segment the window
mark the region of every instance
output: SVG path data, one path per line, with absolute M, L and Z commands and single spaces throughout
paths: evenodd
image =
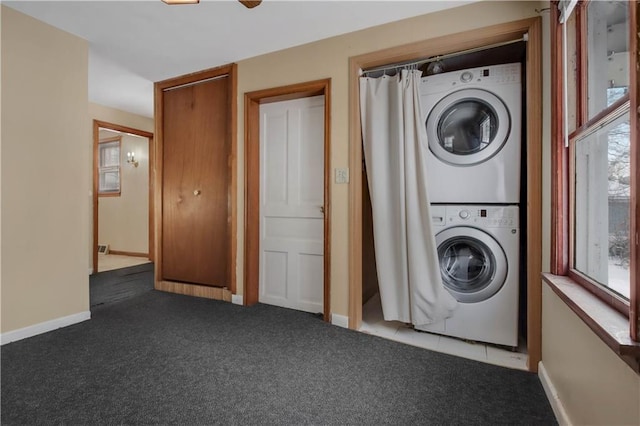
M 99 141 L 98 182 L 98 194 L 101 196 L 116 196 L 120 195 L 120 157 L 121 137 L 116 137 Z
M 630 129 L 636 124 L 630 115 L 631 101 L 635 95 L 630 62 L 631 52 L 637 46 L 630 46 L 632 14 L 635 10 L 634 2 L 622 1 L 578 1 L 570 16 L 563 9 L 577 2 L 565 0 L 552 3 L 560 11 L 554 10 L 554 70 L 561 71 L 562 76 L 554 91 L 556 111 L 553 115 L 554 139 L 557 145 L 554 164 L 559 170 L 554 175 L 556 189 L 554 215 L 555 238 L 553 267 L 557 275 L 566 275 L 630 318 L 632 339 L 638 340 L 637 324 L 630 313 L 636 312 L 639 284 L 630 278 L 635 276 L 635 239 L 631 235 L 636 235 L 634 194 L 639 183 L 634 172 L 636 165 L 633 159 L 637 148 Z

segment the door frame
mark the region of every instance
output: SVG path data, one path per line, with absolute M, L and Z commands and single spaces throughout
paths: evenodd
M 206 298 L 231 301 L 231 295 L 236 293 L 237 201 L 237 101 L 237 64 L 233 63 L 226 65 L 176 77 L 154 83 L 154 109 L 156 138 L 155 143 L 155 200 L 154 212 L 156 217 L 155 224 L 156 233 L 155 248 L 154 288 L 158 290 Z M 164 118 L 163 111 L 164 99 L 163 92 L 168 89 L 200 83 L 209 80 L 219 78 L 227 75 L 229 79 L 229 97 L 228 102 L 230 114 L 229 131 L 229 137 L 230 148 L 228 161 L 229 177 L 228 199 L 229 249 L 228 287 L 224 288 L 169 281 L 164 280 L 162 274 L 162 235 L 163 217 L 162 213 L 163 205 L 162 195 L 163 187 L 163 134 Z
M 330 141 L 331 79 L 324 79 L 245 93 L 244 99 L 245 117 L 244 127 L 245 145 L 245 229 L 244 244 L 245 248 L 244 289 L 244 305 L 252 305 L 259 302 L 259 266 L 260 204 L 259 199 L 261 179 L 260 166 L 260 117 L 259 113 L 260 105 L 270 103 L 324 95 L 324 239 L 323 260 L 324 264 L 323 317 L 325 321 L 330 321 L 330 267 L 331 263 L 330 254 L 331 221 L 330 164 Z
M 146 131 L 94 119 L 93 122 L 93 191 L 92 195 L 93 205 L 93 245 L 92 262 L 93 274 L 98 273 L 98 245 L 99 229 L 98 184 L 99 178 L 98 174 L 99 152 L 99 130 L 102 128 L 124 133 L 128 133 L 148 139 L 149 165 L 149 174 L 148 178 L 149 186 L 148 217 L 148 259 L 153 262 L 155 258 L 154 245 L 155 236 L 154 231 L 154 216 L 153 212 L 154 200 L 154 169 L 152 166 L 154 163 L 154 134 Z
M 362 223 L 362 176 L 360 172 L 363 163 L 359 100 L 359 79 L 361 71 L 389 64 L 415 61 L 430 57 L 477 48 L 511 40 L 528 35 L 526 58 L 526 76 L 527 116 L 522 123 L 527 126 L 526 135 L 527 193 L 523 204 L 526 208 L 527 220 L 526 234 L 527 266 L 527 343 L 529 371 L 536 372 L 541 359 L 542 273 L 542 40 L 542 26 L 540 16 L 439 37 L 351 57 L 349 63 L 349 164 L 352 171 L 349 193 L 349 329 L 359 329 L 362 319 L 362 227 L 358 224 Z

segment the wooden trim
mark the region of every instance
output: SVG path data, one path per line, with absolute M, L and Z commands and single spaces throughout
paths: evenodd
M 530 34 L 527 44 L 527 91 L 528 113 L 526 118 L 527 132 L 527 178 L 529 187 L 527 197 L 527 241 L 528 316 L 527 321 L 528 337 L 529 371 L 537 371 L 538 362 L 541 358 L 541 259 L 542 253 L 541 164 L 542 134 L 541 51 L 542 41 L 541 18 L 536 17 L 444 36 L 357 56 L 351 57 L 349 64 L 349 146 L 351 178 L 349 195 L 349 327 L 356 330 L 360 327 L 362 319 L 362 232 L 360 224 L 362 219 L 362 180 L 360 171 L 362 166 L 362 144 L 360 128 L 358 79 L 360 70 L 397 62 L 418 60 L 422 58 L 485 46 L 522 37 L 526 33 Z
M 126 251 L 122 251 L 109 249 L 109 254 L 118 255 L 147 258 L 149 257 L 149 253 L 134 252 Z
M 149 252 L 148 257 L 150 261 L 154 262 L 154 245 L 155 233 L 153 209 L 151 207 L 154 203 L 154 168 L 152 167 L 154 158 L 154 134 L 150 132 L 121 125 L 94 119 L 93 124 L 94 151 L 93 160 L 93 242 L 92 265 L 93 273 L 98 273 L 98 251 L 99 217 L 98 198 L 105 196 L 119 196 L 120 192 L 116 195 L 106 194 L 98 194 L 98 167 L 99 159 L 98 144 L 100 143 L 99 136 L 99 130 L 102 128 L 120 132 L 133 134 L 148 139 L 149 163 L 149 219 L 148 224 L 149 228 L 148 233 L 149 234 L 148 247 Z M 109 138 L 102 141 L 106 141 L 114 138 Z M 121 138 L 120 135 L 115 138 Z
M 98 148 L 99 138 L 99 130 L 100 126 L 98 120 L 93 120 L 93 161 L 92 206 L 93 210 L 92 225 L 93 236 L 92 249 L 92 273 L 98 273 L 98 193 L 98 184 L 99 176 L 98 171 L 99 157 L 98 159 L 99 152 Z
M 640 150 L 638 146 L 638 138 L 640 134 L 640 86 L 639 82 L 640 76 L 640 69 L 637 64 L 640 54 L 640 44 L 636 36 L 640 31 L 640 9 L 637 2 L 632 0 L 629 4 L 630 10 L 630 50 L 630 85 L 629 90 L 631 103 L 630 108 L 631 149 L 630 147 L 631 169 L 630 175 L 634 178 L 631 186 L 630 201 L 630 230 L 636 230 L 631 236 L 630 265 L 630 307 L 629 311 L 630 321 L 630 335 L 633 340 L 640 341 L 640 285 L 638 271 L 640 264 L 640 244 L 638 239 L 640 210 L 639 202 L 640 168 Z
M 230 147 L 228 161 L 230 175 L 230 180 L 228 192 L 229 206 L 228 210 L 229 232 L 229 254 L 228 287 L 223 287 L 231 293 L 236 293 L 237 231 L 237 86 L 237 64 L 234 63 L 200 71 L 157 82 L 154 85 L 154 96 L 155 138 L 153 163 L 155 171 L 154 188 L 155 200 L 153 209 L 155 218 L 154 262 L 155 288 L 158 290 L 203 297 L 198 295 L 210 293 L 193 290 L 183 290 L 184 286 L 215 288 L 191 284 L 177 283 L 163 280 L 162 273 L 162 228 L 163 152 L 163 127 L 164 117 L 163 113 L 164 91 L 190 84 L 196 84 L 203 81 L 220 77 L 228 76 L 230 86 L 228 103 L 230 111 L 229 136 L 231 146 Z M 190 294 L 195 291 L 199 294 Z
M 603 287 L 586 275 L 575 269 L 569 269 L 569 270 L 566 276 L 575 282 L 583 286 L 587 290 L 622 314 L 628 317 L 629 311 L 629 302 L 613 293 L 608 291 Z
M 580 2 L 575 9 L 576 17 L 576 53 L 577 57 L 576 59 L 579 69 L 576 77 L 578 81 L 576 86 L 577 90 L 576 97 L 577 106 L 576 111 L 577 119 L 576 128 L 578 128 L 584 123 L 588 122 L 588 62 L 588 55 L 586 39 L 587 31 L 587 9 L 588 2 Z
M 116 137 L 111 137 L 103 139 L 99 139 L 98 143 L 100 144 L 112 142 L 116 141 L 120 141 L 121 144 L 122 136 L 114 136 Z
M 602 125 L 608 121 L 613 117 L 620 114 L 621 109 L 627 110 L 626 104 L 631 100 L 628 93 L 616 101 L 611 105 L 597 114 L 592 118 L 581 125 L 573 132 L 569 136 L 569 141 L 574 141 L 584 136 L 585 133 L 593 129 Z
M 325 321 L 330 321 L 331 281 L 331 181 L 331 127 L 331 79 L 326 79 L 245 93 L 244 99 L 245 109 L 245 123 L 244 128 L 245 148 L 245 260 L 244 305 L 251 305 L 257 303 L 259 299 L 259 235 L 260 205 L 259 200 L 260 176 L 260 156 L 259 141 L 260 131 L 259 108 L 261 104 L 297 99 L 320 95 L 324 95 L 325 99 L 324 120 L 324 153 L 325 157 L 324 174 L 324 299 L 323 317 Z
M 560 299 L 608 346 L 636 372 L 640 374 L 640 342 L 633 342 L 628 333 L 628 318 L 618 312 L 599 298 L 595 297 L 582 286 L 574 282 L 571 278 L 564 276 L 557 276 L 550 274 L 543 274 L 543 279 Z
M 527 132 L 527 156 L 526 160 L 527 168 L 527 203 L 526 207 L 527 223 L 527 259 L 526 263 L 527 279 L 527 327 L 528 367 L 530 371 L 537 371 L 538 365 L 542 357 L 542 284 L 540 280 L 540 273 L 542 269 L 542 138 L 542 38 L 542 26 L 541 19 L 536 19 L 530 23 L 527 31 L 529 35 L 526 58 L 527 76 L 526 94 L 527 98 L 527 116 L 526 120 Z
M 117 192 L 102 193 L 98 193 L 98 197 L 102 198 L 103 197 L 120 197 L 121 195 L 121 190 Z
M 551 116 L 557 118 L 551 120 L 551 211 L 551 260 L 550 271 L 556 275 L 563 275 L 567 273 L 569 260 L 568 256 L 569 224 L 568 211 L 565 204 L 568 197 L 568 185 L 567 176 L 564 172 L 568 164 L 567 150 L 564 146 L 563 78 L 556 78 L 551 81 Z M 556 24 L 551 32 L 551 75 L 563 76 L 563 62 L 562 27 Z M 555 2 L 550 6 L 550 22 L 559 22 L 559 11 Z
M 157 290 L 190 296 L 231 302 L 232 296 L 232 292 L 225 287 L 214 287 L 195 284 L 189 284 L 163 280 L 156 281 L 155 288 Z
M 230 203 L 228 221 L 229 225 L 229 240 L 230 254 L 229 258 L 230 262 L 228 273 L 229 291 L 233 294 L 237 294 L 237 152 L 238 148 L 237 143 L 237 123 L 238 117 L 237 102 L 238 98 L 237 81 L 237 63 L 231 64 L 231 71 L 229 75 L 230 81 L 230 97 L 229 101 L 230 109 L 231 121 L 229 129 L 230 134 L 229 138 L 231 145 L 229 152 L 228 166 L 231 174 L 230 178 L 228 198 Z

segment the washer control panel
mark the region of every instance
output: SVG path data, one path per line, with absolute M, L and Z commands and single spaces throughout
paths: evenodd
M 516 206 L 447 206 L 445 215 L 447 225 L 459 224 L 457 225 L 465 224 L 478 227 L 498 227 L 513 228 L 519 226 L 519 208 Z

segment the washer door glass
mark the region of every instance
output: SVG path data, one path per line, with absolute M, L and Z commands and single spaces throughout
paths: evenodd
M 427 118 L 426 125 L 429 147 L 435 156 L 441 160 L 454 165 L 468 166 L 484 162 L 499 152 L 506 142 L 510 132 L 510 117 L 507 109 L 502 101 L 497 96 L 490 92 L 478 89 L 463 89 L 448 95 L 435 104 Z
M 474 228 L 463 227 L 449 228 L 437 235 L 436 240 L 438 247 L 438 257 L 443 284 L 448 290 L 459 302 L 474 303 L 490 298 L 501 288 L 505 281 L 507 268 L 504 252 L 495 240 L 487 234 Z

